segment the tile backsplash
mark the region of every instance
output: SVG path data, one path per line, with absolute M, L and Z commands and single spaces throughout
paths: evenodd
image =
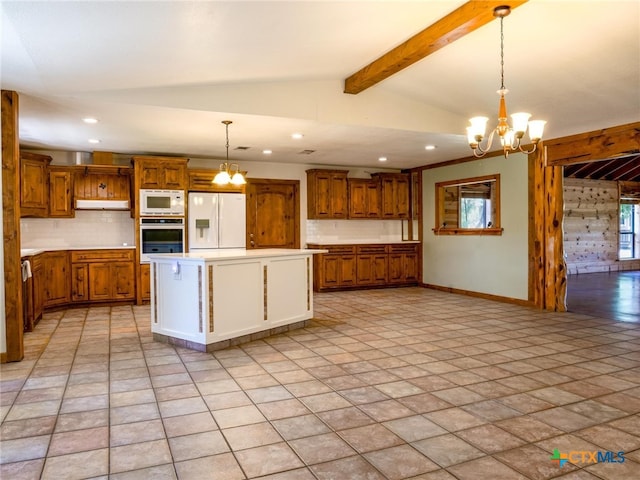
M 306 243 L 332 243 L 339 242 L 343 243 L 372 241 L 370 242 L 398 242 L 402 241 L 402 220 L 352 220 L 307 220 L 306 225 Z
M 74 218 L 21 218 L 21 248 L 74 247 L 114 247 L 127 245 L 132 246 L 135 242 L 135 223 L 129 211 L 85 211 L 77 210 Z

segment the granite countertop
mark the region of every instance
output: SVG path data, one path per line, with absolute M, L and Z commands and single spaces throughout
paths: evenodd
M 41 247 L 21 248 L 20 253 L 22 257 L 26 257 L 36 255 L 48 251 L 59 251 L 63 250 L 67 251 L 72 250 L 84 250 L 129 249 L 135 249 L 135 245 L 108 245 L 106 246 L 61 246 Z

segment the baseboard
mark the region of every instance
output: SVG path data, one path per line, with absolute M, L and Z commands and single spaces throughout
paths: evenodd
M 458 294 L 495 301 L 529 307 L 534 307 L 536 306 L 533 301 L 484 293 L 455 288 L 423 283 L 421 287 L 451 293 Z

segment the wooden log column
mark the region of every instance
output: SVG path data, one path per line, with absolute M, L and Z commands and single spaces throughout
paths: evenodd
M 19 205 L 20 191 L 18 109 L 18 95 L 15 91 L 1 90 L 2 155 L 2 198 L 3 220 L 4 264 L 5 294 L 6 339 L 7 350 L 0 360 L 4 362 L 19 361 L 24 357 L 23 334 L 22 301 L 22 276 L 20 261 L 20 210 Z
M 563 168 L 558 166 L 549 167 L 546 163 L 546 149 L 542 144 L 538 150 L 529 157 L 529 216 L 530 222 L 529 249 L 531 253 L 529 265 L 529 299 L 540 308 L 552 311 L 566 311 L 566 296 L 567 276 L 563 244 Z

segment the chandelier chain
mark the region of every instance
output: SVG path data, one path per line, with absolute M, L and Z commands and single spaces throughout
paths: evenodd
M 501 67 L 501 90 L 505 90 L 504 79 L 504 38 L 503 25 L 504 17 L 502 16 L 500 17 L 501 51 L 500 63 Z

